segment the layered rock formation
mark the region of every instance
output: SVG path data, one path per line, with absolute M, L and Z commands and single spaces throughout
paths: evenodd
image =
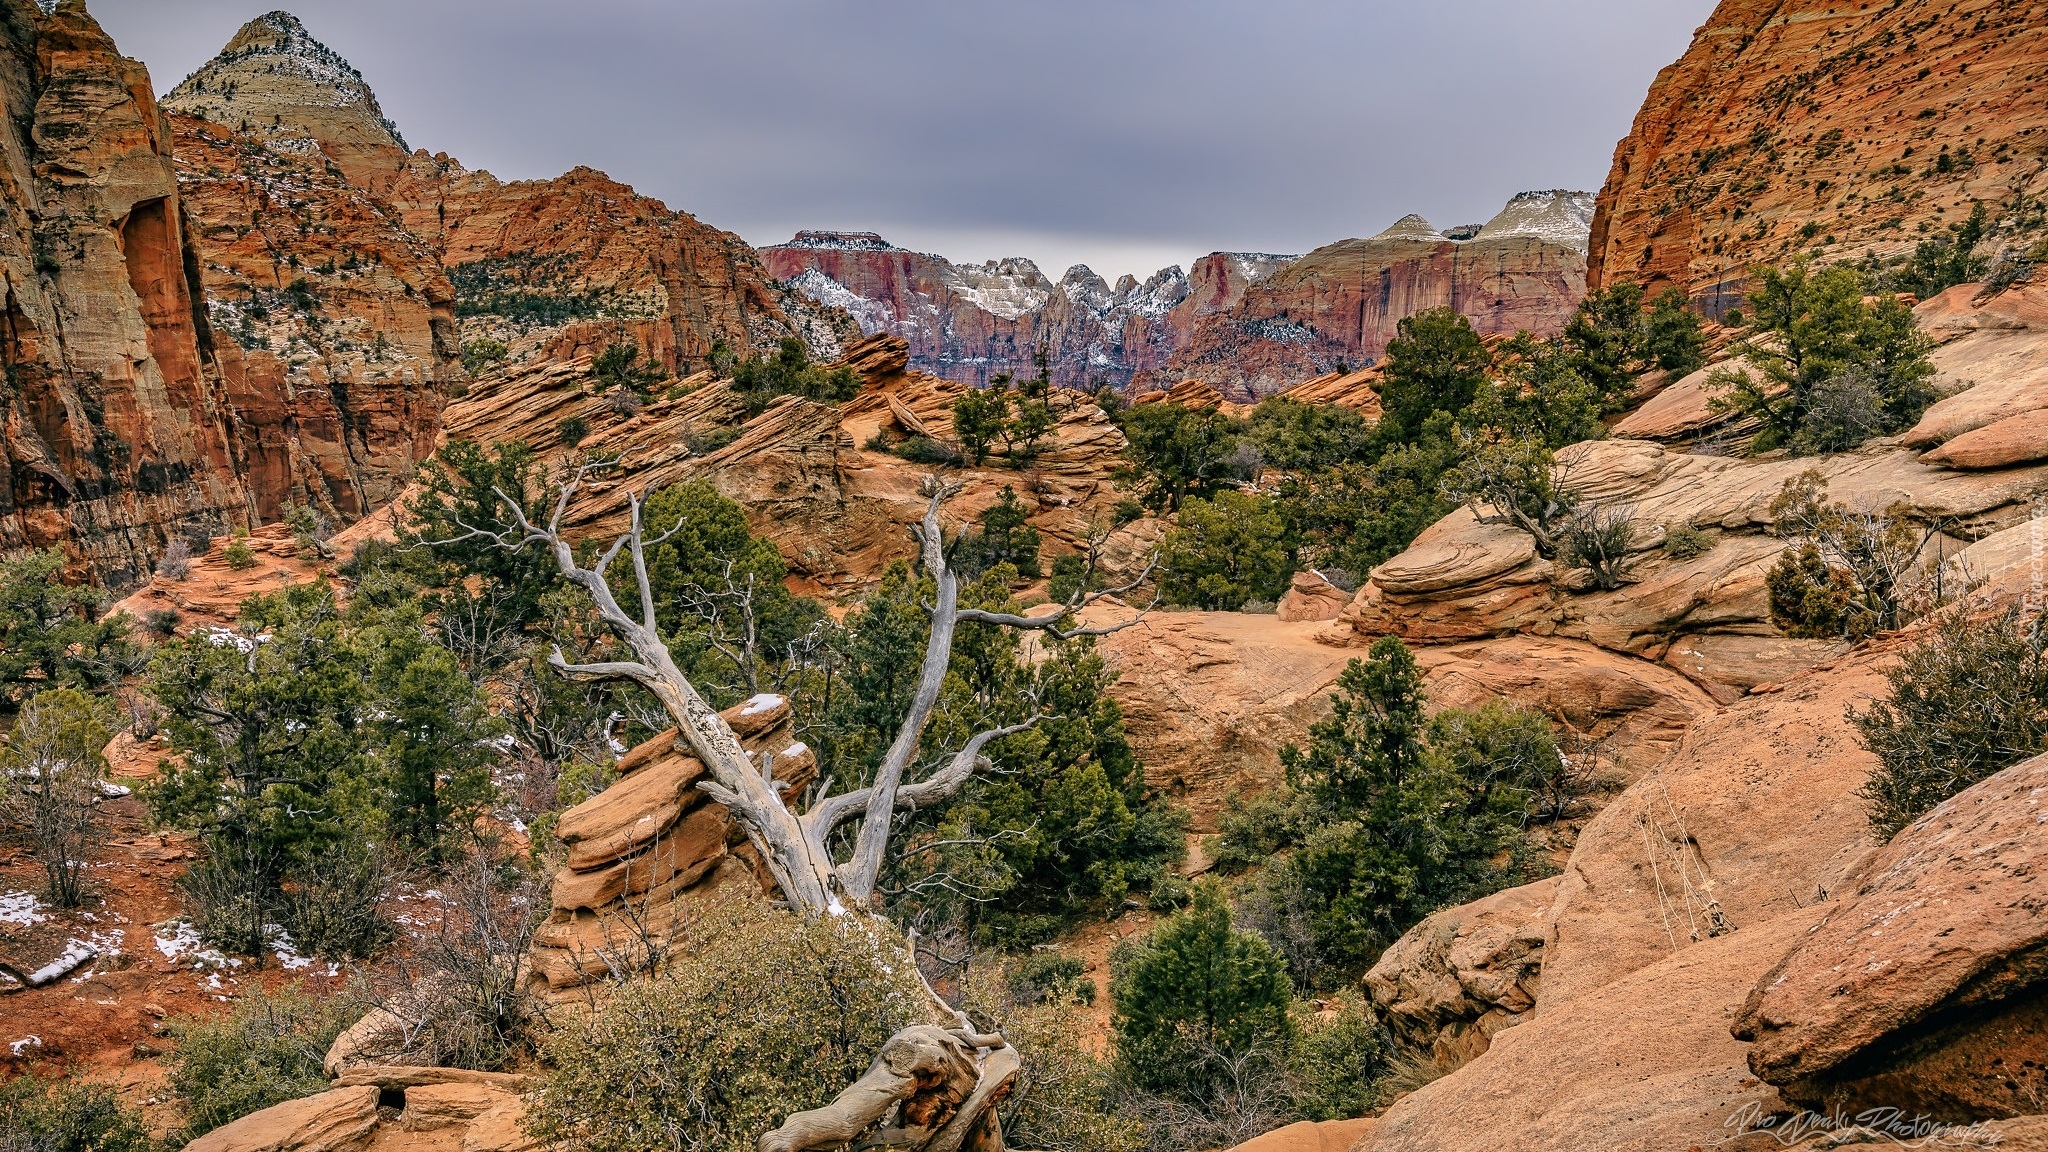
M 1975 200 L 1998 210 L 2017 194 L 2039 195 L 2045 177 L 2040 136 L 2048 117 L 2034 85 L 2048 53 L 2048 30 L 2031 10 L 1991 0 L 1908 0 L 1891 4 L 1845 4 L 1824 0 L 1722 0 L 1684 55 L 1657 76 L 1628 136 L 1618 144 L 1594 222 L 1588 269 L 1590 286 L 1627 279 L 1654 288 L 1677 284 L 1714 313 L 1740 303 L 1747 266 L 1817 249 L 1828 262 L 1897 252 L 1966 218 Z
M 451 156 L 415 153 L 388 193 L 407 228 L 438 251 L 454 282 L 464 338 L 491 337 L 511 345 L 513 360 L 568 359 L 622 341 L 635 342 L 659 367 L 682 374 L 705 367 L 715 346 L 724 345 L 737 357 L 773 353 L 780 339 L 796 335 L 818 359 L 833 359 L 859 332 L 843 314 L 775 283 L 754 251 L 735 235 L 708 226 L 590 168 L 579 167 L 551 180 L 504 183 L 487 172 L 466 170 Z
M 1559 331 L 1584 294 L 1586 238 L 1593 206 L 1584 192 L 1526 192 L 1514 198 L 1493 220 L 1465 239 L 1453 239 L 1412 214 L 1371 238 L 1345 240 L 1318 249 L 1251 285 L 1238 305 L 1216 311 L 1197 323 L 1187 342 L 1167 364 L 1168 376 L 1202 379 L 1242 399 L 1263 396 L 1308 379 L 1369 364 L 1383 354 L 1401 319 L 1428 308 L 1449 306 L 1468 316 L 1482 334 Z
M 553 905 L 528 954 L 527 981 L 535 994 L 557 999 L 592 981 L 639 971 L 686 937 L 696 909 L 712 890 L 731 884 L 745 891 L 773 890 L 773 882 L 732 814 L 695 786 L 706 777 L 704 766 L 681 746 L 673 729 L 633 749 L 617 761 L 618 782 L 560 815 L 555 832 L 569 852 L 551 887 Z M 815 756 L 794 738 L 790 703 L 780 696 L 757 696 L 719 714 L 750 752 L 775 755 L 775 775 L 786 800 L 795 800 L 816 776 Z
M 983 385 L 998 372 L 1025 379 L 1036 374 L 1035 357 L 1043 349 L 1051 378 L 1062 387 L 1089 390 L 1105 385 L 1121 388 L 1162 370 L 1200 316 L 1235 305 L 1249 285 L 1295 258 L 1255 253 L 1214 253 L 1197 262 L 1192 277 L 1173 265 L 1141 282 L 1128 274 L 1113 287 L 1085 265 L 1071 267 L 1055 285 L 1029 259 L 1011 258 L 975 266 L 895 247 L 876 234 L 806 231 L 787 243 L 760 250 L 770 273 L 817 302 L 846 309 L 869 335 L 885 332 L 907 340 L 915 368 L 947 379 Z
M 750 418 L 743 399 L 705 372 L 662 387 L 669 395 L 628 416 L 614 409 L 591 385 L 589 358 L 519 365 L 483 377 L 449 407 L 445 436 L 488 443 L 518 439 L 549 455 L 567 451 L 558 438 L 561 421 L 574 415 L 587 421 L 589 441 L 617 454 L 618 463 L 570 509 L 566 522 L 573 535 L 608 533 L 623 528 L 628 491 L 704 478 L 744 507 L 754 530 L 777 542 L 794 576 L 813 594 L 855 594 L 873 581 L 891 560 L 913 555 L 906 528 L 921 519 L 926 502 L 918 484 L 931 467 L 906 462 L 888 449 L 915 437 L 950 438 L 953 402 L 968 386 L 908 371 L 908 350 L 899 338 L 876 335 L 852 346 L 843 361 L 863 375 L 863 392 L 837 407 L 786 396 Z M 1029 468 L 1008 468 L 999 452 L 985 467 L 948 470 L 961 489 L 945 508 L 949 526 L 977 520 L 1007 485 L 1026 503 L 1050 553 L 1081 550 L 1094 523 L 1105 522 L 1119 497 L 1111 478 L 1121 462 L 1123 435 L 1094 404 L 1069 393 L 1054 396 L 1057 423 Z

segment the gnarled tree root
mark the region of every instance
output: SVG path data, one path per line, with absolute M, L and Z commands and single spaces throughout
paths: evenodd
M 810 1152 L 814 1150 L 885 1148 L 907 1152 L 1004 1152 L 996 1106 L 1007 1096 L 1022 1065 L 1017 1053 L 998 1035 L 985 1035 L 928 1024 L 903 1029 L 890 1038 L 866 1073 L 824 1107 L 790 1115 L 779 1128 L 760 1137 L 759 1152 Z

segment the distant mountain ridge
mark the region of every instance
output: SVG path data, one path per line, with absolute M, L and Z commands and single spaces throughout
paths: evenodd
M 994 373 L 1030 374 L 1036 349 L 1046 348 L 1052 380 L 1065 387 L 1149 388 L 1199 378 L 1238 399 L 1250 399 L 1338 369 L 1368 364 L 1382 354 L 1400 319 L 1424 308 L 1448 304 L 1468 313 L 1482 332 L 1560 329 L 1584 290 L 1585 255 L 1595 203 L 1589 193 L 1549 189 L 1518 194 L 1488 223 L 1441 231 L 1413 213 L 1368 239 L 1340 241 L 1304 256 L 1218 251 L 1196 261 L 1191 273 L 1172 265 L 1141 281 L 1126 274 L 1113 287 L 1086 265 L 1075 265 L 1054 284 L 1028 259 L 1017 257 L 971 265 L 897 247 L 873 232 L 801 231 L 789 242 L 759 250 L 770 272 L 805 297 L 849 312 L 867 335 L 887 331 L 909 342 L 915 368 L 951 379 L 984 384 Z
M 1086 265 L 1074 265 L 1055 283 L 1033 261 L 1018 256 L 969 265 L 891 245 L 876 233 L 806 230 L 788 242 L 759 250 L 770 272 L 808 298 L 846 310 L 869 335 L 884 331 L 908 341 L 915 368 L 950 379 L 981 384 L 997 373 L 1023 375 L 1035 372 L 1034 355 L 1044 345 L 1053 381 L 1066 388 L 1127 387 L 1133 380 L 1161 370 L 1201 315 L 1235 304 L 1250 284 L 1297 257 L 1255 253 L 1215 253 L 1196 262 L 1193 276 L 1172 265 L 1141 281 L 1126 274 L 1113 286 Z

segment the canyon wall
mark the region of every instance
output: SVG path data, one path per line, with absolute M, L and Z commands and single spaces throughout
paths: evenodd
M 1739 303 L 1748 266 L 1807 254 L 1829 262 L 1896 254 L 1963 221 L 1981 200 L 2015 245 L 2041 231 L 2039 197 L 2048 185 L 2048 107 L 2038 83 L 2048 52 L 2048 27 L 2034 8 L 1991 0 L 1916 0 L 1854 5 L 1823 0 L 1724 0 L 1695 35 L 1689 50 L 1654 81 L 1629 135 L 1618 144 L 1592 229 L 1587 281 L 1633 280 L 1654 289 L 1676 283 L 1714 313 Z
M 8 552 L 64 544 L 81 574 L 93 570 L 118 583 L 145 573 L 177 526 L 243 522 L 247 503 L 232 451 L 233 418 L 210 367 L 211 335 L 197 300 L 196 268 L 185 240 L 188 226 L 171 158 L 171 130 L 154 103 L 147 72 L 122 55 L 76 0 L 46 15 L 25 0 L 9 0 L 0 11 L 0 242 L 0 276 L 6 286 L 0 358 L 5 370 L 5 404 L 0 433 L 9 473 L 0 497 L 0 548 Z
M 1306 379 L 1374 363 L 1397 334 L 1398 321 L 1430 307 L 1449 306 L 1468 316 L 1481 334 L 1560 331 L 1585 291 L 1585 238 L 1592 213 L 1591 199 L 1582 193 L 1551 191 L 1520 194 L 1486 225 L 1439 231 L 1418 215 L 1411 215 L 1371 238 L 1346 240 L 1319 248 L 1250 286 L 1239 303 L 1203 317 L 1168 364 L 1167 379 L 1197 378 L 1240 400 L 1265 396 Z

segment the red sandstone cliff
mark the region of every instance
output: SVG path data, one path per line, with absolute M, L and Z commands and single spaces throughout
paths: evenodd
M 1422 309 L 1448 304 L 1468 314 L 1483 333 L 1559 330 L 1584 292 L 1584 247 L 1593 205 L 1582 192 L 1522 193 L 1488 224 L 1445 236 L 1414 215 L 1373 238 L 1341 241 L 1302 257 L 1216 252 L 1196 262 L 1191 275 L 1171 266 L 1142 283 L 1128 276 L 1112 288 L 1086 266 L 1075 266 L 1055 285 L 1030 261 L 1018 258 L 971 266 L 895 247 L 872 233 L 809 232 L 760 252 L 769 272 L 809 298 L 849 311 L 868 334 L 887 332 L 909 342 L 915 367 L 946 378 L 980 384 L 996 373 L 1031 374 L 1035 349 L 1047 350 L 1052 379 L 1063 387 L 1167 388 L 1185 378 L 1201 379 L 1240 399 L 1254 399 L 1319 375 L 1376 360 L 1402 318 Z
M 191 220 L 226 398 L 235 415 L 235 453 L 258 519 L 274 522 L 291 503 L 312 504 L 343 522 L 360 516 L 394 497 L 434 446 L 447 387 L 460 379 L 452 289 L 433 250 L 405 231 L 394 212 L 343 178 L 339 170 L 268 140 L 174 114 L 180 192 Z
M 7 0 L 0 13 L 0 272 L 6 288 L 0 351 L 6 382 L 0 441 L 9 473 L 0 497 L 0 550 L 66 545 L 80 564 L 118 583 L 145 573 L 176 526 L 243 522 L 246 502 L 230 444 L 231 415 L 208 366 L 212 338 L 196 303 L 196 267 L 183 240 L 187 225 L 171 161 L 171 130 L 155 106 L 147 73 L 139 63 L 121 55 L 77 0 L 68 0 L 47 17 L 25 0 Z
M 1713 308 L 1736 304 L 1747 265 L 1810 252 L 1829 262 L 1901 251 L 1968 215 L 1973 201 L 1986 201 L 1999 217 L 2017 194 L 2040 195 L 2048 162 L 2048 109 L 2037 84 L 2048 57 L 2048 26 L 2035 8 L 1992 0 L 1901 0 L 1883 5 L 1819 0 L 1724 0 L 1695 35 L 1689 50 L 1655 80 L 1629 134 L 1617 147 L 1593 226 L 1587 281 L 1633 280 L 1653 288 L 1676 283 Z

